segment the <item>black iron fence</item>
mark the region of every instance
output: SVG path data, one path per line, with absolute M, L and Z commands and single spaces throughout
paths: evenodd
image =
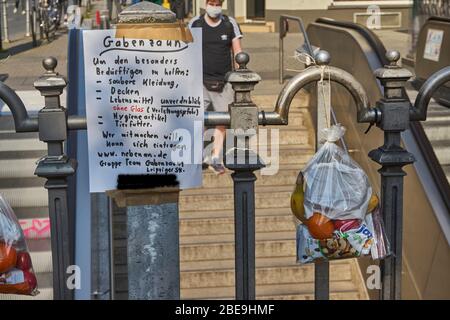
M 374 72 L 384 88 L 384 97 L 374 106 L 369 106 L 366 93 L 362 85 L 346 71 L 330 66 L 326 68 L 331 81 L 344 85 L 357 104 L 357 122 L 375 125 L 384 132 L 384 144 L 368 154 L 370 158 L 381 165 L 380 174 L 382 188 L 381 201 L 387 236 L 395 254 L 382 261 L 382 299 L 400 299 L 401 293 L 403 191 L 404 166 L 414 162 L 414 155 L 403 149 L 400 140 L 401 132 L 407 129 L 411 121 L 422 121 L 426 119 L 427 107 L 433 92 L 450 79 L 450 67 L 445 68 L 429 78 L 422 86 L 414 106 L 403 95 L 404 85 L 413 74 L 397 65 L 400 56 L 397 51 L 387 51 L 386 58 L 389 64 Z M 33 84 L 45 98 L 45 107 L 35 116 L 30 116 L 23 103 L 14 91 L 0 82 L 0 97 L 10 109 L 14 118 L 16 132 L 39 132 L 39 139 L 48 145 L 48 155 L 38 162 L 35 174 L 48 180 L 44 186 L 48 191 L 52 246 L 54 299 L 73 299 L 73 291 L 67 287 L 67 269 L 73 262 L 70 254 L 74 239 L 70 235 L 67 180 L 77 170 L 77 161 L 68 157 L 64 151 L 63 146 L 71 130 L 87 130 L 86 118 L 69 114 L 61 104 L 60 96 L 67 84 L 66 80 L 56 72 L 57 62 L 55 58 L 48 58 L 42 62 L 46 72 Z M 316 65 L 310 66 L 287 82 L 280 93 L 273 112 L 259 111 L 257 105 L 252 102 L 251 92 L 260 79 L 259 75 L 246 68 L 250 57 L 244 53 L 237 54 L 236 58 L 239 68 L 227 76 L 235 92 L 235 100 L 227 112 L 205 112 L 205 125 L 224 125 L 234 129 L 247 130 L 269 125 L 288 125 L 289 109 L 294 96 L 307 85 L 317 83 L 322 77 L 322 65 L 328 64 L 330 57 L 326 52 L 320 51 L 315 56 Z M 232 161 L 233 165 L 229 165 L 234 183 L 236 299 L 255 299 L 255 171 L 263 167 L 262 161 L 252 162 L 258 155 L 245 144 L 245 163 Z M 328 264 L 316 271 L 316 298 L 327 299 L 329 295 Z M 237 146 L 227 151 L 227 156 L 237 157 Z

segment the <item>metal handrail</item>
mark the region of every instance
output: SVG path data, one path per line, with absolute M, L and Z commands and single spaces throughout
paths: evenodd
M 4 102 L 10 109 L 14 119 L 15 128 L 16 132 L 34 132 L 38 131 L 38 121 L 37 117 L 30 117 L 22 101 L 18 95 L 10 88 L 2 82 L 0 82 L 0 97 Z
M 301 18 L 289 15 L 281 15 L 279 22 L 279 80 L 282 84 L 284 80 L 284 40 L 289 30 L 289 20 L 297 22 L 302 33 L 304 37 L 306 46 L 307 53 L 312 57 L 314 56 L 314 52 L 305 29 L 303 22 Z
M 422 86 L 419 91 L 413 107 L 410 112 L 410 116 L 411 120 L 415 120 L 422 121 L 426 120 L 428 105 L 434 93 L 442 86 L 447 82 L 450 81 L 450 65 L 438 71 L 429 77 Z
M 270 114 L 271 118 L 270 124 L 288 124 L 288 117 L 289 107 L 295 95 L 303 88 L 310 83 L 320 81 L 322 77 L 322 71 L 321 67 L 315 66 L 311 66 L 295 76 L 284 86 L 278 98 L 274 112 Z M 368 103 L 369 99 L 365 90 L 359 82 L 349 73 L 339 68 L 328 66 L 326 72 L 332 82 L 338 83 L 344 86 L 352 96 L 355 101 L 357 108 L 357 121 L 363 123 L 375 123 L 381 116 L 377 110 L 369 107 Z

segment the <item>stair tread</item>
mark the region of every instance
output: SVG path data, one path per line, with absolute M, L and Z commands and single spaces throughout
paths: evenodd
M 48 206 L 48 197 L 47 190 L 42 187 L 29 187 L 25 188 L 8 188 L 0 189 L 0 191 L 9 203 L 14 210 L 17 207 L 43 207 Z M 22 197 L 23 193 L 27 195 L 27 197 Z M 20 190 L 20 193 L 17 191 Z
M 422 122 L 422 126 L 425 128 L 429 129 L 430 128 L 444 127 L 448 128 L 450 125 L 450 119 L 447 120 L 445 119 L 441 120 L 437 120 L 429 121 Z M 450 117 L 450 114 L 449 115 Z
M 182 211 L 181 209 L 180 214 L 180 220 L 187 219 L 192 219 L 205 218 L 209 217 L 213 219 L 215 218 L 234 217 L 234 210 L 221 210 L 199 211 L 186 211 L 188 210 Z M 256 216 L 273 215 L 273 212 L 276 210 L 283 214 L 290 214 L 292 210 L 288 207 L 283 208 L 256 208 Z
M 314 282 L 300 284 L 298 283 L 282 284 L 256 285 L 256 296 L 265 296 L 269 294 L 276 295 L 310 294 L 314 292 Z M 234 286 L 229 287 L 200 288 L 186 289 L 181 289 L 181 298 L 185 300 L 187 295 L 191 299 L 234 299 Z M 356 285 L 349 281 L 330 281 L 330 292 L 353 292 L 358 291 Z
M 7 151 L 28 151 L 33 150 L 31 151 L 42 150 L 47 150 L 47 148 L 46 144 L 36 139 L 27 138 L 23 139 L 18 139 L 0 140 L 0 150 Z
M 267 193 L 267 192 L 271 193 L 279 191 L 280 192 L 292 191 L 292 186 L 278 186 L 274 187 L 268 186 L 256 186 L 256 191 Z M 208 189 L 209 195 L 217 194 L 232 193 L 233 189 L 230 187 L 227 187 L 223 188 L 210 188 Z M 204 194 L 204 186 L 203 188 L 199 188 L 181 191 L 181 196 L 200 195 Z

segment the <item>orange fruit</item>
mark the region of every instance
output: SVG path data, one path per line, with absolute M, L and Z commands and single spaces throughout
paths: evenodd
M 3 243 L 5 242 L 0 242 L 0 273 L 3 273 L 8 271 L 13 268 L 16 264 L 17 256 L 16 250 L 10 245 Z
M 315 211 L 312 216 L 305 223 L 308 228 L 308 230 L 312 237 L 316 239 L 327 239 L 332 238 L 334 230 L 334 225 L 332 221 L 325 216 Z

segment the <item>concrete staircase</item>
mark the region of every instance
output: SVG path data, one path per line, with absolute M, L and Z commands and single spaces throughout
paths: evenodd
M 271 33 L 275 32 L 275 22 L 271 21 L 272 22 L 260 21 L 256 21 L 252 22 L 240 22 L 240 26 L 241 30 L 244 34 L 249 33 Z
M 256 291 L 258 299 L 314 299 L 314 265 L 296 265 L 295 223 L 290 210 L 290 195 L 293 189 L 298 172 L 314 153 L 310 117 L 305 104 L 305 97 L 300 94 L 291 107 L 289 126 L 275 128 L 280 130 L 280 170 L 276 175 L 268 176 L 257 174 L 256 191 Z M 234 221 L 232 180 L 229 173 L 218 177 L 206 170 L 203 176 L 203 187 L 199 189 L 183 191 L 180 197 L 181 291 L 182 299 L 234 299 Z M 356 259 L 331 262 L 331 299 L 368 299 Z M 269 95 L 261 95 L 252 97 L 256 104 L 267 111 L 271 111 L 277 97 Z
M 39 229 L 44 230 L 48 223 L 48 204 L 47 191 L 43 188 L 44 180 L 34 176 L 35 162 L 46 153 L 46 145 L 39 141 L 37 133 L 15 133 L 12 117 L 8 115 L 1 115 L 0 120 L 0 192 L 13 208 L 22 228 L 29 231 L 27 241 L 38 283 L 40 294 L 35 297 L 16 295 L 8 295 L 0 294 L 0 300 L 51 300 L 53 296 L 52 285 L 52 268 L 50 240 L 48 232 L 34 232 Z

